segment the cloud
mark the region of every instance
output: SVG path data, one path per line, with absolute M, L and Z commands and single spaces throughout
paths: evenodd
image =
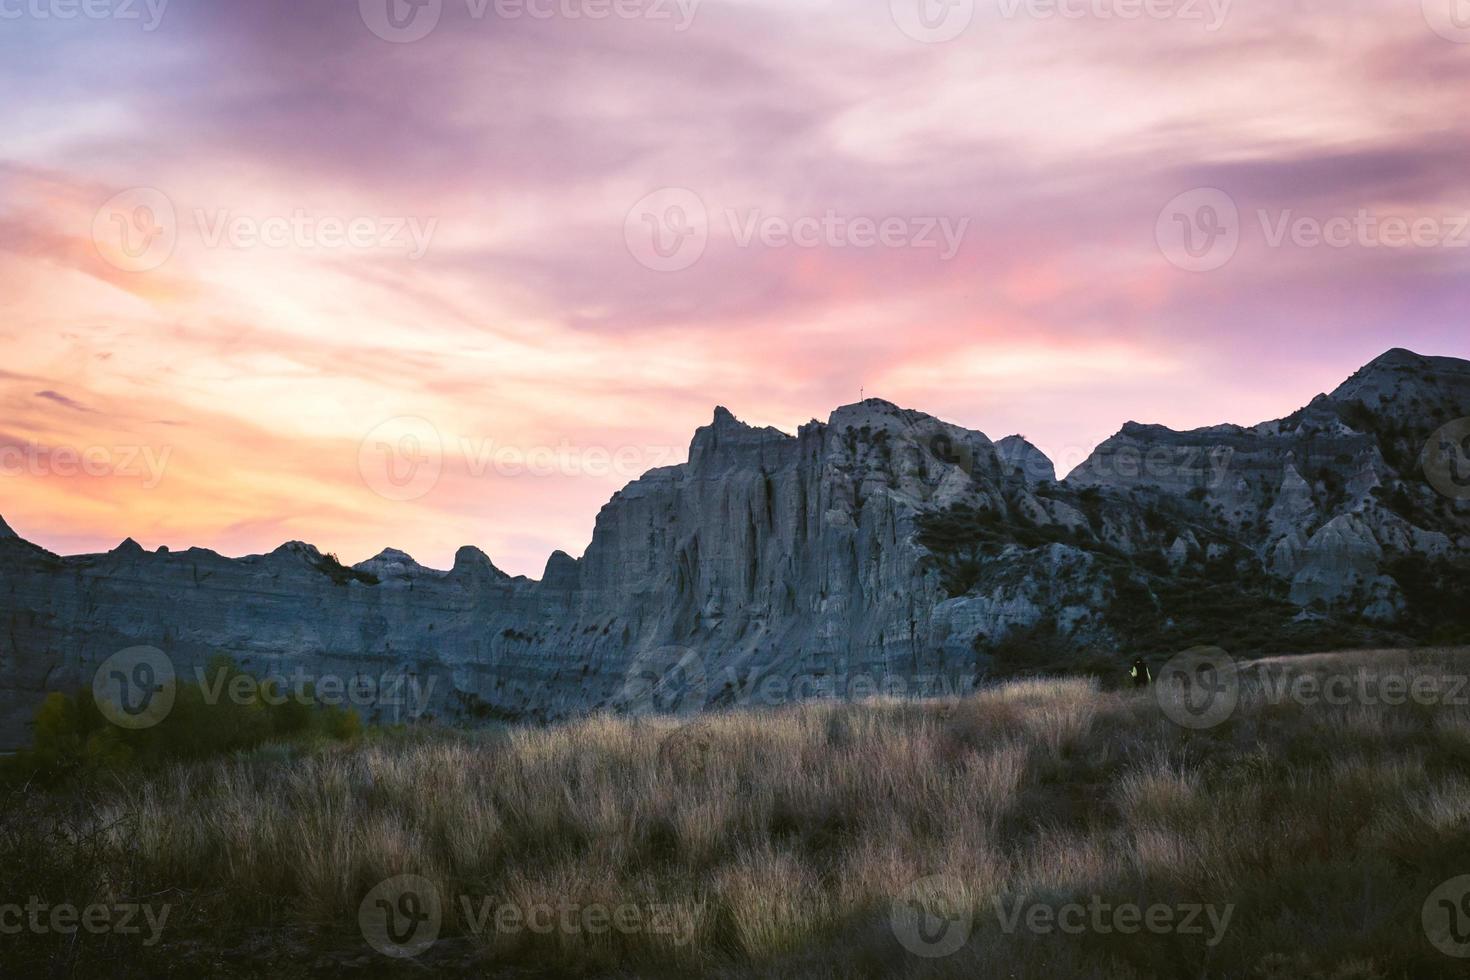
M 44 390 L 35 393 L 34 397 L 51 401 L 74 411 L 92 414 L 97 414 L 94 410 L 67 396 L 51 390 Z
M 478 543 L 507 570 L 539 575 L 549 543 L 580 553 L 599 507 L 624 477 L 510 477 L 466 466 L 466 448 L 635 447 L 677 457 L 717 401 L 752 419 L 791 428 L 867 390 L 990 432 L 1024 431 L 1061 461 L 1084 451 L 1127 418 L 1190 425 L 1282 415 L 1391 345 L 1467 355 L 1462 312 L 1470 302 L 1465 250 L 1272 247 L 1257 212 L 1325 218 L 1361 208 L 1412 216 L 1470 210 L 1461 50 L 1429 32 L 1418 13 L 1367 2 L 1234 6 L 1217 32 L 1183 21 L 1007 18 L 985 7 L 971 30 L 948 44 L 916 44 L 895 27 L 886 4 L 704 2 L 687 31 L 647 19 L 474 19 L 456 2 L 426 40 L 398 46 L 372 36 L 352 3 L 174 1 L 154 33 L 89 22 L 17 22 L 4 38 L 8 163 L 0 164 L 0 277 L 7 285 L 1 403 L 15 438 L 46 447 L 170 450 L 166 478 L 148 491 L 129 479 L 29 477 L 7 488 L 42 543 L 144 540 L 258 553 L 296 536 L 355 560 L 393 543 L 443 568 L 461 543 Z M 433 493 L 406 505 L 373 496 L 357 469 L 362 439 L 375 424 L 398 415 L 430 419 L 453 456 Z M 253 245 L 203 234 L 214 219 L 289 222 L 297 215 L 383 223 L 410 217 L 438 222 L 423 259 L 388 248 Z M 1155 221 L 1171 197 L 1199 186 L 1227 190 L 1243 216 L 1238 254 L 1208 275 L 1174 268 L 1155 241 Z M 178 248 L 161 268 L 138 274 L 108 264 L 91 238 L 97 209 L 120 190 L 158 188 L 176 209 Z M 713 226 L 702 258 L 674 274 L 640 266 L 624 235 L 631 207 L 660 186 L 697 193 Z M 739 240 L 746 222 L 819 220 L 967 221 L 956 254 L 823 239 L 808 247 Z

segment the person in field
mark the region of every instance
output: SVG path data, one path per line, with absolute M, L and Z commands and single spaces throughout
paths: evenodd
M 1135 658 L 1130 669 L 1130 675 L 1134 688 L 1145 688 L 1151 683 L 1151 675 L 1148 666 L 1141 656 Z

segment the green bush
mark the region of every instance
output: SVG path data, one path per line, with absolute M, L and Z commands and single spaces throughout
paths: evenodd
M 306 687 L 299 697 L 277 688 L 273 682 L 258 682 L 228 657 L 215 657 L 206 668 L 207 685 L 175 682 L 173 707 L 159 724 L 142 730 L 126 730 L 111 724 L 98 708 L 89 689 L 72 697 L 55 691 L 47 696 L 35 715 L 33 747 L 4 760 L 0 768 L 0 782 L 50 782 L 72 775 L 85 775 L 137 765 L 152 765 L 181 760 L 196 760 L 255 748 L 271 741 L 314 739 L 354 741 L 363 733 L 362 721 L 355 711 L 336 706 L 316 707 L 313 689 Z M 243 698 L 229 696 L 233 683 L 249 693 Z

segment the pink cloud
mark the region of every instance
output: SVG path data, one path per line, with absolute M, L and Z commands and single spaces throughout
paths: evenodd
M 649 466 L 678 459 L 717 401 L 752 421 L 791 428 L 867 391 L 1001 435 L 1020 429 L 1068 463 L 1127 419 L 1191 425 L 1283 415 L 1390 345 L 1467 355 L 1463 316 L 1470 294 L 1463 250 L 1272 247 L 1258 217 L 1376 212 L 1414 217 L 1470 211 L 1462 53 L 1409 13 L 1358 2 L 1319 16 L 1299 6 L 1237 8 L 1214 33 L 1188 23 L 1008 20 L 990 12 L 950 44 L 920 45 L 895 28 L 886 7 L 706 2 L 687 31 L 639 20 L 475 21 L 455 2 L 429 39 L 395 46 L 371 35 L 350 3 L 176 3 L 158 32 L 130 34 L 91 24 L 37 26 L 0 73 L 16 107 L 0 182 L 0 274 L 11 284 L 0 323 L 8 445 L 171 448 L 166 477 L 151 489 L 113 475 L 41 473 L 0 480 L 0 511 L 15 528 L 55 547 L 105 547 L 129 533 L 145 543 L 249 552 L 299 536 L 356 561 L 391 543 L 442 567 L 460 544 L 478 543 L 506 570 L 537 575 L 551 547 L 580 553 L 599 505 L 632 474 L 623 470 L 527 475 L 485 463 L 486 450 L 587 456 L 626 449 Z M 300 213 L 316 218 L 435 221 L 427 253 L 415 261 L 396 248 L 211 245 L 203 225 L 219 214 L 259 221 Z M 740 244 L 740 226 L 755 217 L 790 223 L 833 213 L 847 219 L 966 222 L 952 258 L 927 248 Z M 96 209 L 120 189 L 160 188 L 177 209 L 179 246 L 163 267 L 139 274 L 110 265 L 91 238 Z M 689 187 L 707 208 L 713 232 L 699 261 L 673 274 L 639 266 L 623 236 L 629 208 L 659 186 Z M 375 495 L 358 470 L 362 441 L 379 422 L 401 416 L 428 418 L 445 441 L 443 474 L 430 493 L 407 503 Z M 1238 253 L 1210 274 L 1174 268 L 1153 237 L 1164 203 L 1198 186 L 1226 190 L 1242 215 Z

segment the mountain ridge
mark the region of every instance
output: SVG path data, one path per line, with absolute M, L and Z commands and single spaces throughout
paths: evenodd
M 999 440 L 875 397 L 840 407 L 790 433 L 745 424 L 722 406 L 692 435 L 688 462 L 651 470 L 611 495 L 581 559 L 553 552 L 540 580 L 505 574 L 477 547 L 460 548 L 451 571 L 429 569 L 391 547 L 351 568 L 304 542 L 288 542 L 268 554 L 229 559 L 203 549 L 147 552 L 129 539 L 109 553 L 61 558 L 0 528 L 0 627 L 0 745 L 23 738 L 23 719 L 46 691 L 85 687 L 96 664 L 125 646 L 155 645 L 184 667 L 223 653 L 250 670 L 406 671 L 443 678 L 432 707 L 438 717 L 552 719 L 590 710 L 630 710 L 640 677 L 697 660 L 703 679 L 680 696 L 701 708 L 744 700 L 764 681 L 871 679 L 907 684 L 1111 662 L 1127 650 L 1161 654 L 1197 642 L 1256 650 L 1419 641 L 1465 625 L 1449 613 L 1470 545 L 1470 508 L 1435 492 L 1415 471 L 1431 431 L 1452 418 L 1470 416 L 1470 362 L 1395 349 L 1289 416 L 1248 427 L 1226 424 L 1185 431 L 1128 422 L 1061 481 L 1044 453 L 1017 435 Z M 392 720 L 386 706 L 372 706 L 370 719 Z
M 1127 420 L 1110 439 L 1129 434 L 1157 432 L 1185 435 L 1248 431 L 1275 424 L 1298 415 L 1321 399 L 1350 399 L 1358 394 L 1363 378 L 1372 378 L 1380 372 L 1427 367 L 1464 376 L 1465 383 L 1470 386 L 1470 360 L 1441 355 L 1422 355 L 1406 348 L 1394 347 L 1377 356 L 1356 371 L 1330 393 L 1318 393 L 1306 406 L 1281 419 L 1269 420 L 1251 425 L 1229 422 L 1219 422 L 1190 429 L 1175 429 L 1162 423 Z M 742 421 L 725 405 L 715 405 L 710 425 L 697 427 L 691 438 L 691 461 L 703 432 L 747 431 L 780 442 L 798 438 L 774 426 L 758 427 Z M 836 424 L 840 416 L 848 423 L 854 415 L 873 406 L 897 416 L 911 416 L 959 427 L 918 409 L 907 409 L 880 397 L 870 397 L 859 401 L 838 406 L 830 412 L 826 423 L 814 418 L 802 426 Z M 656 468 L 642 474 L 617 491 L 616 495 L 655 471 L 686 466 L 687 462 Z M 0 538 L 19 537 L 0 513 Z M 1054 466 L 1049 455 L 1026 440 L 1029 451 Z M 316 546 L 305 542 L 287 541 L 276 547 L 277 551 L 290 545 Z M 1088 464 L 1084 459 L 1062 480 L 1067 480 Z M 1025 438 L 1016 433 L 994 443 L 998 446 L 1005 441 Z M 118 547 L 140 546 L 129 536 Z M 362 565 L 382 557 L 382 552 L 357 564 Z M 253 553 L 234 556 L 239 559 L 260 556 Z M 407 554 L 389 546 L 382 551 Z M 469 548 L 484 554 L 474 545 L 464 545 L 460 549 Z M 104 554 L 108 551 L 73 555 Z M 567 554 L 559 548 L 553 554 Z

